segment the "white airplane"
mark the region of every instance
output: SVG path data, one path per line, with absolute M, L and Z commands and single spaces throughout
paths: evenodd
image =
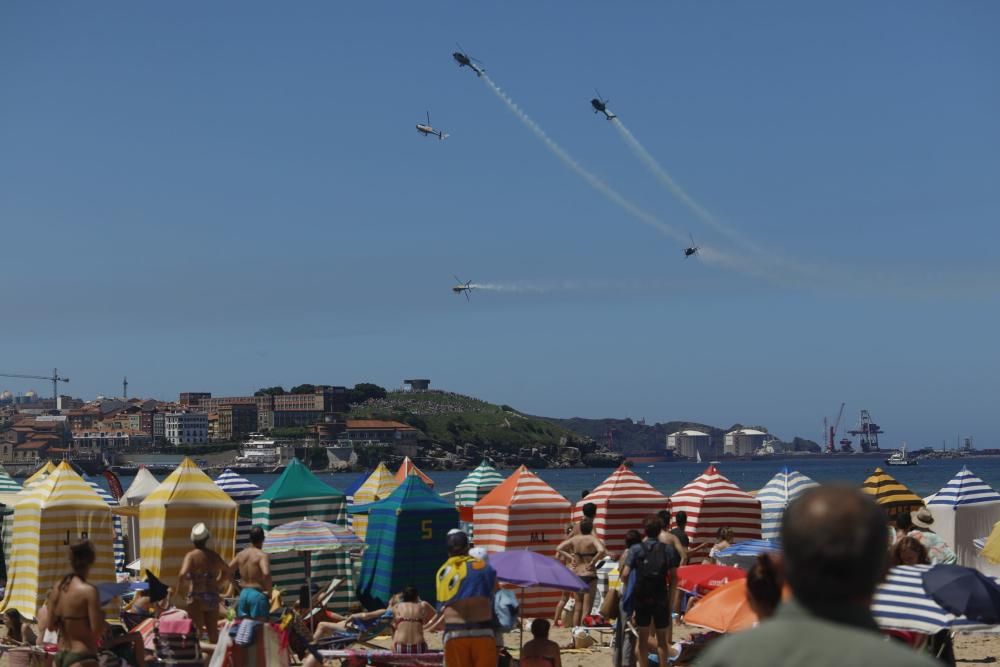
M 416 130 L 425 136 L 430 135 L 435 135 L 441 140 L 446 139 L 449 135 L 439 130 L 434 129 L 430 124 L 429 111 L 427 113 L 427 124 L 416 124 Z

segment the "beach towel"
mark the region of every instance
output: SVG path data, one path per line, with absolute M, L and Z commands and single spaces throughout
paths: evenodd
M 482 597 L 491 598 L 496 586 L 496 572 L 487 562 L 468 556 L 455 556 L 448 559 L 438 571 L 436 583 L 438 606 L 442 609 L 454 601 L 476 597 Z

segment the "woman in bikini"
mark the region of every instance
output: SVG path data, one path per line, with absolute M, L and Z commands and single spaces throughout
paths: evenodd
M 65 576 L 51 591 L 46 602 L 46 629 L 59 633 L 58 649 L 53 662 L 54 667 L 97 667 L 97 644 L 105 629 L 104 615 L 100 607 L 98 590 L 85 580 L 97 556 L 89 541 L 85 539 L 70 545 L 70 559 L 72 573 Z
M 214 644 L 218 643 L 218 622 L 220 614 L 220 590 L 229 578 L 229 569 L 219 554 L 206 546 L 212 536 L 204 523 L 198 523 L 192 529 L 191 540 L 195 548 L 185 555 L 179 575 L 178 592 L 182 594 L 186 591 L 187 611 L 193 622 L 200 632 L 207 633 L 210 643 Z
M 430 604 L 420 599 L 416 588 L 408 584 L 404 589 L 394 605 L 390 607 L 393 615 L 394 632 L 393 637 L 394 653 L 415 654 L 427 653 L 428 649 L 423 630 L 424 624 L 430 621 L 435 615 L 435 610 Z
M 575 594 L 576 598 L 573 613 L 573 626 L 579 626 L 584 616 L 590 613 L 596 591 L 597 575 L 596 569 L 599 562 L 607 556 L 607 551 L 603 542 L 592 534 L 593 530 L 593 520 L 586 518 L 579 523 L 579 534 L 563 541 L 557 548 L 557 553 L 569 561 L 571 569 L 589 586 L 585 592 Z

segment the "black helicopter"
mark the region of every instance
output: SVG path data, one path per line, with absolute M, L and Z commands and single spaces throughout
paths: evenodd
M 469 296 L 472 290 L 477 287 L 470 281 L 463 282 L 458 276 L 453 276 L 457 283 L 450 289 L 457 294 L 465 293 L 467 300 L 470 300 Z
M 610 100 L 602 99 L 600 93 L 595 89 L 598 96 L 590 101 L 595 113 L 601 112 L 606 116 L 607 120 L 611 120 L 617 117 L 614 113 L 607 109 L 607 104 Z
M 452 54 L 453 58 L 457 61 L 460 67 L 468 66 L 476 73 L 477 77 L 481 77 L 486 72 L 484 68 L 476 64 L 479 61 L 467 55 L 460 44 L 455 43 L 459 50 Z
M 691 241 L 691 246 L 684 249 L 684 257 L 686 258 L 691 256 L 697 254 L 700 249 L 695 243 L 693 239 L 693 235 L 689 234 Z

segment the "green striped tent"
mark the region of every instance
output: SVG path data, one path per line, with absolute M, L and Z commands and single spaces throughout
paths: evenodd
M 504 481 L 504 477 L 492 466 L 488 459 L 484 458 L 477 468 L 476 468 L 458 484 L 455 490 L 455 503 L 459 509 L 461 521 L 461 526 L 471 539 L 473 535 L 472 508 L 476 503 Z
M 439 496 L 418 476 L 408 475 L 402 484 L 385 499 L 369 504 L 352 508 L 352 514 L 368 514 L 368 527 L 365 541 L 368 546 L 363 557 L 359 586 L 359 597 L 366 608 L 372 609 L 386 606 L 390 597 L 407 585 L 416 585 L 422 599 L 434 603 L 436 571 L 448 558 L 446 543 L 447 532 L 457 526 L 458 518 L 455 506 Z
M 1 574 L 6 580 L 6 561 L 8 557 L 8 550 L 5 537 L 12 528 L 14 506 L 18 499 L 17 494 L 23 489 L 0 465 L 0 515 L 5 516 L 0 531 L 0 547 L 3 551 L 4 557 L 0 562 Z M 5 518 L 10 515 L 9 521 Z
M 288 522 L 307 519 L 327 522 L 346 527 L 346 501 L 343 493 L 321 481 L 296 457 L 286 468 L 280 477 L 265 491 L 252 501 L 252 522 L 268 531 Z M 349 555 L 343 552 L 314 554 L 312 561 L 312 579 L 323 587 L 334 578 L 340 577 L 346 580 L 332 599 L 330 608 L 344 613 L 354 598 L 352 569 Z M 298 553 L 276 554 L 271 557 L 271 567 L 274 584 L 281 590 L 285 600 L 295 599 L 305 578 L 303 558 Z

